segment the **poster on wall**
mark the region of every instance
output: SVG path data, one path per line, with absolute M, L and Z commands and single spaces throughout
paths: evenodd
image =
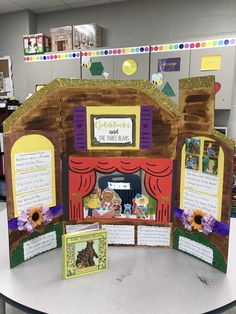
M 174 58 L 168 58 L 158 59 L 158 64 L 157 71 L 160 72 L 178 72 L 180 71 L 180 67 L 181 59 L 180 57 L 176 57 Z
M 201 71 L 214 71 L 221 70 L 221 55 L 208 55 L 206 56 L 202 56 L 201 59 Z

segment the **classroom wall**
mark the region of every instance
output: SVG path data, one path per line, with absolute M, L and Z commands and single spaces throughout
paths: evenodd
M 223 33 L 227 34 L 236 32 L 236 2 L 233 0 L 202 0 L 198 1 L 180 0 L 175 1 L 171 0 L 129 0 L 125 2 L 110 4 L 58 12 L 38 15 L 38 30 L 44 32 L 49 32 L 51 27 L 58 27 L 56 26 L 90 23 L 94 22 L 105 28 L 105 37 L 104 46 L 122 46 L 150 44 L 158 42 L 168 42 L 202 37 L 204 38 L 209 37 L 209 34 L 216 36 Z
M 232 0 L 212 0 L 198 1 L 180 0 L 176 1 L 170 0 L 129 0 L 125 2 L 65 11 L 52 13 L 40 14 L 37 19 L 38 27 L 38 31 L 48 33 L 50 28 L 65 25 L 73 25 L 87 23 L 96 23 L 104 28 L 103 36 L 104 40 L 103 45 L 113 47 L 176 42 L 185 40 L 204 39 L 232 34 L 236 35 L 236 1 Z M 233 90 L 232 107 L 231 111 L 225 110 L 217 110 L 215 114 L 215 125 L 220 126 L 228 126 L 230 136 L 236 139 L 236 125 L 234 121 L 236 118 L 236 87 L 234 86 Z
M 229 35 L 236 35 L 236 1 L 232 0 L 212 0 L 198 1 L 180 0 L 176 1 L 170 0 L 129 0 L 124 2 L 70 10 L 35 15 L 28 12 L 21 12 L 10 15 L 1 16 L 0 23 L 0 55 L 8 54 L 12 56 L 13 62 L 13 68 L 16 97 L 22 101 L 27 96 L 27 88 L 23 82 L 24 72 L 22 41 L 22 35 L 25 34 L 27 29 L 36 30 L 39 32 L 49 33 L 51 28 L 66 25 L 73 25 L 87 23 L 96 23 L 103 27 L 103 46 L 117 47 L 161 43 L 166 43 L 191 40 L 204 39 Z M 236 119 L 236 88 L 234 84 L 233 93 L 232 107 L 231 111 L 225 110 L 216 110 L 216 126 L 229 126 L 229 134 L 236 140 L 236 124 L 232 122 Z M 3 27 L 7 23 L 8 35 L 8 39 Z M 15 43 L 13 48 L 11 43 Z
M 27 95 L 26 80 L 25 73 L 25 65 L 23 59 L 24 57 L 22 40 L 22 36 L 31 32 L 32 31 L 36 31 L 37 27 L 36 20 L 33 16 L 32 12 L 26 11 L 20 11 L 20 12 L 3 15 L 0 16 L 0 56 L 4 56 L 7 55 L 11 57 L 14 88 L 15 95 L 18 100 L 22 101 Z

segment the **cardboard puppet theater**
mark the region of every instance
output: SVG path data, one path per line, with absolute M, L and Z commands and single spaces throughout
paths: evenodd
M 231 189 L 233 165 L 233 141 L 213 129 L 215 84 L 213 76 L 207 76 L 180 80 L 180 102 L 179 107 L 147 81 L 72 80 L 66 79 L 56 79 L 30 98 L 4 122 L 5 156 L 10 156 L 10 162 L 6 168 L 7 186 L 7 200 L 9 224 L 10 262 L 13 267 L 36 255 L 61 245 L 64 221 L 66 232 L 76 231 L 83 224 L 99 222 L 102 227 L 108 229 L 108 244 L 160 247 L 171 247 L 193 256 L 226 273 L 227 265 L 231 203 Z

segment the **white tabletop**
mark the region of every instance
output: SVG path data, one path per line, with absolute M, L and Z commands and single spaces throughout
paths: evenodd
M 129 247 L 109 247 L 109 269 L 105 272 L 66 280 L 62 280 L 62 262 L 61 249 L 56 249 L 36 257 L 12 269 L 9 268 L 6 210 L 1 210 L 0 215 L 0 293 L 10 299 L 20 304 L 39 311 L 58 314 L 62 313 L 97 314 L 137 314 L 141 313 L 176 314 L 199 314 L 218 308 L 236 300 L 236 219 L 231 219 L 230 248 L 228 271 L 226 275 L 198 260 L 172 249 Z

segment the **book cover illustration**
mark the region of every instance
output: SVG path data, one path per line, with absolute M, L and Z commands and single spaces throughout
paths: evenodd
M 83 230 L 79 232 L 67 234 L 63 235 L 62 241 L 63 263 L 63 279 L 66 279 L 79 276 L 107 270 L 108 262 L 108 250 L 107 231 L 102 229 L 98 230 L 89 231 Z

